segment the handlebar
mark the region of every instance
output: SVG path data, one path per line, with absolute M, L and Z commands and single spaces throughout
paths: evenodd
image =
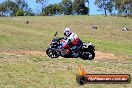
M 54 36 L 57 36 L 58 34 L 58 32 L 55 32 Z

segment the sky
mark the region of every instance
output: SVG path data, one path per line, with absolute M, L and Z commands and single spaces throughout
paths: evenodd
M 38 12 L 39 13 L 41 11 L 40 4 L 38 4 L 37 5 L 36 0 L 24 0 L 28 2 L 29 7 L 31 7 L 34 12 Z M 94 5 L 94 1 L 96 0 L 89 0 L 90 14 L 90 15 L 101 14 L 103 12 L 96 11 L 99 9 Z M 61 2 L 63 0 L 49 0 L 48 4 L 52 4 Z M 0 3 L 4 1 L 6 0 L 0 0 Z

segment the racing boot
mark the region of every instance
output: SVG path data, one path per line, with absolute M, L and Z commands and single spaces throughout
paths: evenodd
M 72 46 L 74 47 L 70 48 L 71 52 L 71 54 L 74 58 L 78 58 L 79 54 L 79 53 L 76 46 Z
M 79 54 L 78 52 L 73 52 L 72 55 L 74 58 L 78 58 Z

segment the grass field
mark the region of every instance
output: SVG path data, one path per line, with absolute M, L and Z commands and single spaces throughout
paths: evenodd
M 46 87 L 53 88 L 72 88 L 70 87 L 77 88 L 104 88 L 108 87 L 109 88 L 118 88 L 116 87 L 125 88 L 131 88 L 132 84 L 88 84 L 83 86 L 79 86 L 76 82 L 76 78 L 77 68 L 81 65 L 85 67 L 87 72 L 95 74 L 96 73 L 100 74 L 102 73 L 111 74 L 115 73 L 119 74 L 121 73 L 128 74 L 132 75 L 132 64 L 128 64 L 127 62 L 132 63 L 132 24 L 132 19 L 128 18 L 111 17 L 93 16 L 56 16 L 46 17 L 48 16 L 40 17 L 6 17 L 0 18 L 0 88 L 48 88 Z M 109 62 L 99 62 L 97 57 L 91 61 L 84 61 L 80 59 L 71 59 L 73 58 L 67 59 L 63 58 L 53 59 L 48 58 L 45 54 L 45 51 L 49 44 L 53 36 L 56 31 L 58 32 L 60 36 L 63 36 L 63 29 L 66 27 L 71 27 L 72 31 L 79 35 L 82 40 L 86 42 L 91 41 L 95 46 L 96 50 L 103 53 L 102 56 L 105 56 L 106 53 L 111 55 L 106 58 L 99 58 Z M 97 24 L 98 28 L 97 30 L 92 30 L 89 26 L 93 24 Z M 121 28 L 125 27 L 126 25 L 131 31 L 126 31 L 128 32 L 121 31 Z M 117 59 L 110 59 L 112 55 L 115 56 L 122 57 Z M 122 62 L 122 58 L 124 63 L 114 63 L 108 61 L 116 61 Z M 29 24 L 26 24 L 26 20 L 30 22 Z M 99 56 L 101 55 L 96 55 Z

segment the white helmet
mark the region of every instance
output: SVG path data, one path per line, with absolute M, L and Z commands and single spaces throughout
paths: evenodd
M 64 36 L 68 36 L 72 33 L 70 29 L 71 28 L 65 28 L 64 31 Z

